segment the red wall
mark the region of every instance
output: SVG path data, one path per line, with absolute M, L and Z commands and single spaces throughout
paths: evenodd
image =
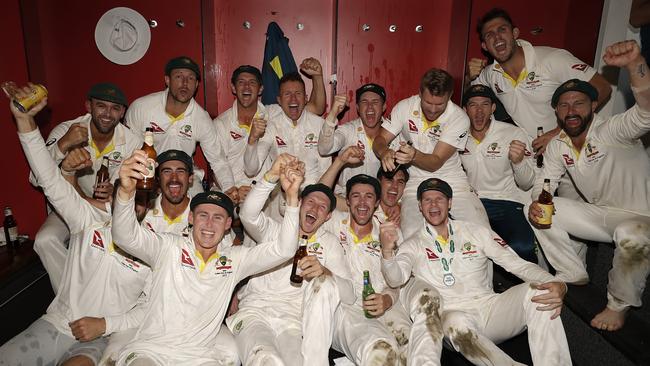
M 11 113 L 8 108 L 9 101 L 4 96 L 0 96 L 0 117 L 3 121 L 3 131 L 0 135 L 0 144 L 2 151 L 0 162 L 0 169 L 4 174 L 4 178 L 0 180 L 0 206 L 11 206 L 21 234 L 28 234 L 33 237 L 45 217 L 45 205 L 42 193 L 33 188 L 28 182 L 29 169 L 17 136 Z M 4 2 L 0 14 L 0 33 L 5 35 L 3 43 L 4 54 L 0 59 L 0 81 L 13 80 L 20 84 L 27 83 L 28 77 L 23 42 L 22 27 L 18 0 Z

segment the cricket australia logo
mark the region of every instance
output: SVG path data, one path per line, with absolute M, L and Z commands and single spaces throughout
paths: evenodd
M 192 137 L 192 129 L 191 125 L 183 125 L 179 131 L 179 135 L 180 134 L 185 137 L 190 138 Z
M 122 153 L 118 151 L 112 151 L 108 156 L 110 166 L 111 165 L 118 165 L 122 163 L 123 157 Z
M 315 146 L 318 144 L 318 140 L 314 133 L 309 133 L 305 138 L 304 145 L 305 147 L 310 148 Z
M 232 267 L 232 259 L 230 259 L 226 256 L 224 255 L 219 257 L 215 264 L 215 274 L 218 275 L 225 276 L 232 273 L 233 272 Z

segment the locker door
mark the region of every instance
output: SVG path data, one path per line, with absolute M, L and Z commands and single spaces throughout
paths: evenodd
M 217 0 L 204 3 L 204 42 L 205 46 L 207 111 L 214 116 L 223 112 L 232 106 L 235 99 L 230 90 L 230 78 L 233 70 L 240 65 L 249 64 L 260 68 L 263 57 L 265 41 L 265 33 L 269 22 L 274 21 L 281 27 L 289 43 L 297 65 L 306 57 L 314 57 L 320 60 L 324 71 L 325 83 L 329 81 L 332 59 L 332 37 L 334 26 L 334 1 L 271 0 L 262 2 L 251 0 Z M 311 90 L 310 84 L 307 80 L 307 93 Z

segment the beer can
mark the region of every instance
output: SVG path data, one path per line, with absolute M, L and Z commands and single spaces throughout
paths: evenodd
M 33 106 L 37 105 L 40 101 L 48 95 L 47 89 L 43 85 L 39 84 L 34 84 L 31 93 L 27 96 L 23 98 L 15 100 L 13 102 L 16 108 L 25 113 L 30 110 Z

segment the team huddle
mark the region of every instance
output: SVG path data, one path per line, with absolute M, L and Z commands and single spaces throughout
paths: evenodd
M 608 82 L 593 69 L 565 50 L 531 45 L 522 39 L 507 12 L 495 8 L 483 16 L 477 28 L 483 48 L 495 61 L 470 60 L 461 106 L 452 103 L 453 78 L 447 71 L 433 67 L 422 75 L 418 93 L 395 104 L 389 118 L 385 116 L 388 94 L 380 84 L 361 85 L 355 92 L 357 119 L 339 125 L 338 117 L 351 102 L 346 95 L 335 95 L 325 119 L 326 97 L 322 67 L 317 59 L 304 59 L 299 68 L 313 83 L 309 98 L 301 73 L 287 73 L 279 80 L 278 104 L 262 105 L 262 75 L 256 67 L 243 64 L 232 72 L 233 106 L 213 120 L 193 98 L 201 80 L 200 67 L 188 57 L 173 58 L 165 65 L 165 90 L 129 102 L 118 86 L 107 82 L 93 85 L 87 93 L 86 115 L 59 124 L 44 140 L 33 117 L 47 105 L 47 97 L 27 112 L 10 103 L 20 142 L 31 169 L 30 182 L 41 187 L 53 209 L 37 234 L 34 246 L 49 275 L 56 297 L 41 318 L 0 347 L 0 365 L 329 365 L 328 352 L 332 347 L 357 365 L 439 365 L 443 346 L 455 350 L 475 365 L 521 365 L 495 345 L 527 330 L 531 356 L 535 365 L 571 365 L 571 357 L 560 315 L 568 284 L 587 284 L 586 245 L 576 239 L 616 243 L 607 292 L 607 306 L 590 322 L 593 327 L 607 331 L 622 328 L 628 308 L 639 306 L 650 269 L 650 160 L 639 139 L 650 130 L 650 70 L 635 41 L 623 41 L 607 47 L 604 62 L 628 71 L 636 104 L 624 113 L 605 119 L 594 113 L 612 92 Z M 497 294 L 492 290 L 492 263 L 525 281 Z M 148 156 L 142 149 L 142 138 L 156 149 L 155 175 L 159 192 L 137 189 L 138 182 L 150 174 Z M 544 202 L 537 201 L 543 191 L 555 195 L 552 225 L 544 225 Z M 208 171 L 195 166 L 193 159 L 197 142 L 206 156 Z M 515 124 L 498 121 L 493 117 L 500 103 Z M 11 91 L 17 100 L 31 93 L 31 84 Z M 108 170 L 108 181 L 95 179 L 103 161 Z M 546 259 L 554 274 L 537 265 Z M 306 255 L 293 263 L 299 246 Z

